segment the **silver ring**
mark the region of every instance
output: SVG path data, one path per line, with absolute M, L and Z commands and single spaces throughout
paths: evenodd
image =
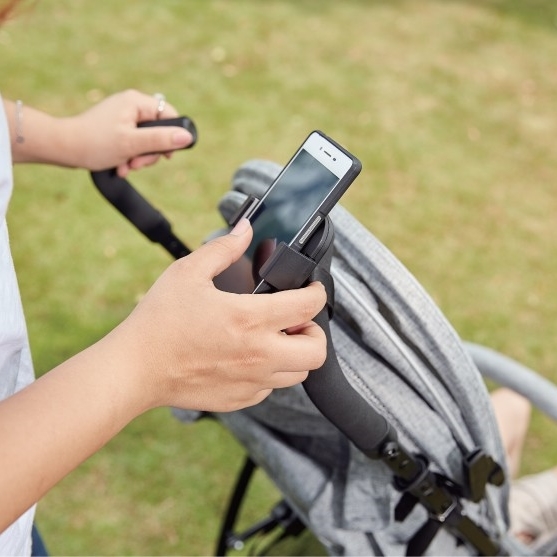
M 160 93 L 156 93 L 154 96 L 158 103 L 157 106 L 157 112 L 156 119 L 160 119 L 161 115 L 165 108 L 166 104 L 166 99 L 164 94 Z

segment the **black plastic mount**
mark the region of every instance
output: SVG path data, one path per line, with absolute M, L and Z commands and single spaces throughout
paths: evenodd
M 326 217 L 315 230 L 305 244 L 302 250 L 298 251 L 283 242 L 279 243 L 269 258 L 262 266 L 258 273 L 264 284 L 257 289 L 255 293 L 265 293 L 299 288 L 312 281 L 321 281 L 325 287 L 327 292 L 327 299 L 328 317 L 332 317 L 334 298 L 334 284 L 329 272 L 330 262 L 325 265 L 321 264 L 325 256 L 333 249 L 334 235 L 334 227 L 329 217 Z M 229 220 L 229 225 L 233 226 L 259 201 L 257 197 L 250 195 Z

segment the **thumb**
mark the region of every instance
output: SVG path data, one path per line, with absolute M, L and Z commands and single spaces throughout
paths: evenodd
M 200 274 L 212 280 L 216 276 L 225 270 L 241 258 L 248 247 L 253 235 L 251 225 L 248 219 L 242 218 L 230 233 L 213 239 L 196 250 L 188 257 L 195 260 L 194 263 Z
M 145 154 L 164 153 L 183 148 L 191 144 L 193 140 L 192 134 L 183 128 L 178 126 L 152 126 L 154 127 L 138 128 L 133 131 L 133 140 L 130 142 L 133 150 L 132 157 Z

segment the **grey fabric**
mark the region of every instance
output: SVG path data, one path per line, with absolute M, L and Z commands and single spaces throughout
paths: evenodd
M 336 207 L 331 214 L 335 229 L 335 250 L 331 271 L 335 281 L 335 316 L 331 323 L 333 345 L 344 374 L 361 395 L 393 425 L 406 448 L 427 456 L 432 468 L 459 483 L 463 482 L 463 458 L 472 448 L 481 447 L 499 463 L 504 465 L 504 454 L 488 395 L 482 377 L 462 341 L 424 290 L 392 253 L 342 207 Z M 243 444 L 250 455 L 269 475 L 300 517 L 332 554 L 367 555 L 404 555 L 408 541 L 427 518 L 424 509 L 416 507 L 403 523 L 393 521 L 393 511 L 401 495 L 392 486 L 390 473 L 382 463 L 368 459 L 317 411 L 301 386 L 274 391 L 265 401 L 255 407 L 217 417 Z M 507 537 L 508 519 L 508 483 L 501 488 L 489 487 L 487 497 L 478 504 L 465 502 L 465 511 L 514 555 L 528 554 L 527 549 Z M 233 179 L 233 190 L 222 199 L 219 208 L 226 221 L 249 194 L 261 196 L 282 167 L 266 161 L 253 160 L 240 167 Z M 428 554 L 445 555 L 468 554 L 469 549 L 441 530 L 428 550 Z

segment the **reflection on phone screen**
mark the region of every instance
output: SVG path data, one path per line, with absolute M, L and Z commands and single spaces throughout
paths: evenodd
M 334 188 L 340 179 L 305 150 L 303 148 L 292 161 L 265 195 L 258 209 L 250 218 L 253 229 L 253 239 L 244 256 L 219 277 L 215 284 L 220 288 L 227 291 L 245 293 L 252 292 L 261 279 L 258 272 L 280 242 L 290 244 Z

